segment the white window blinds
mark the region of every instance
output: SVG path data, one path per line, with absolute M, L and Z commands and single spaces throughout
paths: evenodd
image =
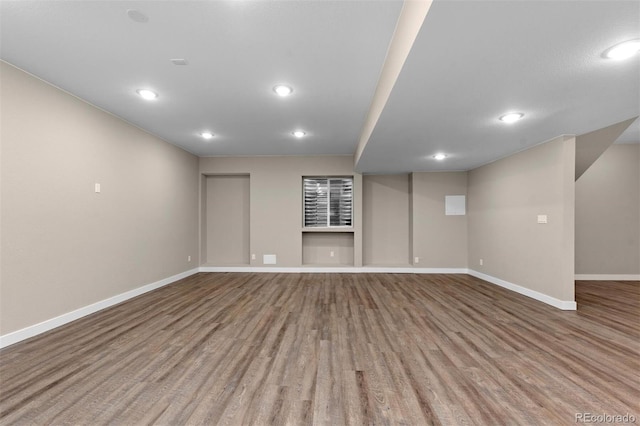
M 303 178 L 304 204 L 304 227 L 352 227 L 353 185 L 353 178 Z

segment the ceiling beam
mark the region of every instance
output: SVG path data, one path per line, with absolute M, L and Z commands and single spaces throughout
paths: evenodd
M 432 4 L 432 0 L 405 0 L 393 34 L 368 113 L 360 135 L 354 158 L 356 167 L 383 110 L 412 47 Z

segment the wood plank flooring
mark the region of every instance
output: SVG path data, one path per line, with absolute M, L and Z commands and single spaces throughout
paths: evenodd
M 130 425 L 147 424 L 170 425 L 422 425 L 575 424 L 575 413 L 634 415 L 640 423 L 639 355 L 640 347 L 640 282 L 577 282 L 578 312 L 564 312 L 466 275 L 360 274 L 287 274 L 201 273 L 0 351 L 0 425 Z

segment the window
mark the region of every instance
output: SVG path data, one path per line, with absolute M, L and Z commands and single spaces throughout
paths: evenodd
M 304 227 L 352 227 L 353 186 L 353 178 L 349 177 L 330 178 L 325 177 L 321 178 L 303 178 L 304 204 Z

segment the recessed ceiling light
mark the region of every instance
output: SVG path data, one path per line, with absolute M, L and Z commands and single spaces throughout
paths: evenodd
M 295 136 L 295 137 L 300 138 L 304 137 L 306 134 L 306 132 L 301 130 L 297 130 L 291 133 Z
M 276 94 L 282 97 L 284 97 L 288 96 L 292 94 L 293 90 L 290 86 L 282 85 L 276 85 L 273 89 Z
M 640 39 L 635 39 L 633 40 L 629 40 L 618 44 L 608 49 L 604 53 L 604 57 L 608 59 L 620 60 L 629 58 L 640 52 Z
M 148 89 L 140 89 L 136 91 L 143 99 L 150 100 L 154 100 L 158 98 L 158 94 Z
M 433 158 L 439 161 L 443 160 L 448 157 L 444 154 L 442 153 L 438 153 L 434 155 Z
M 206 140 L 212 139 L 214 137 L 213 133 L 209 132 L 210 131 L 205 131 L 200 134 L 201 137 Z
M 503 115 L 498 119 L 501 121 L 507 123 L 512 123 L 517 121 L 523 118 L 525 114 L 517 112 L 519 113 L 510 113 Z

